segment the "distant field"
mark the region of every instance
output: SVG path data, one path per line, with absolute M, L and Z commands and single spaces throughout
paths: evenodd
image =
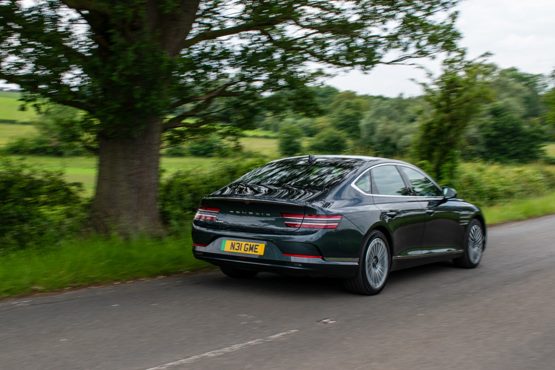
M 37 132 L 33 125 L 11 124 L 0 124 L 0 147 L 4 146 L 9 140 L 19 137 L 23 137 L 30 136 Z
M 35 166 L 41 169 L 50 170 L 63 170 L 66 180 L 72 182 L 81 182 L 84 187 L 86 197 L 93 194 L 95 185 L 97 168 L 97 159 L 94 157 L 69 157 L 65 158 L 55 157 L 27 156 L 24 160 L 27 164 Z M 216 166 L 219 162 L 226 161 L 225 159 L 184 157 L 185 158 L 162 158 L 161 165 L 164 171 L 164 177 L 179 170 L 192 169 L 204 169 Z
M 265 138 L 249 137 L 245 137 L 240 139 L 240 141 L 246 151 L 250 151 L 260 153 L 267 156 L 271 158 L 275 158 L 279 157 L 278 144 L 278 139 Z
M 29 156 L 24 158 L 26 163 L 48 170 L 62 170 L 67 180 L 71 182 L 79 182 L 83 183 L 86 195 L 93 195 L 96 178 L 97 159 L 93 157 L 53 157 Z M 165 176 L 179 170 L 190 169 L 204 169 L 217 166 L 220 163 L 229 159 L 215 158 L 181 157 L 177 158 L 173 157 L 162 157 L 161 164 Z M 277 139 L 246 137 L 241 139 L 241 143 L 246 151 L 260 153 L 271 158 L 279 157 Z M 0 147 L 4 146 L 8 141 L 18 137 L 27 137 L 36 133 L 35 127 L 31 125 L 11 124 L 0 124 Z
M 34 120 L 37 116 L 36 112 L 30 107 L 25 111 L 20 111 L 21 103 L 18 99 L 20 95 L 17 93 L 0 92 L 0 120 L 13 120 L 19 122 L 29 122 Z

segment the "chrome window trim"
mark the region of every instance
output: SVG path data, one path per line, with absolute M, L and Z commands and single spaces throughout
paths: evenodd
M 359 188 L 356 184 L 360 178 L 367 174 L 368 172 L 377 167 L 384 166 L 397 166 L 406 167 L 417 171 L 421 173 L 429 180 L 440 190 L 442 189 L 432 178 L 423 171 L 416 167 L 412 165 L 403 163 L 382 163 L 373 166 L 369 168 L 361 174 L 354 180 L 350 184 L 354 189 L 367 196 L 382 197 L 394 197 L 403 198 L 412 197 L 416 197 L 423 200 L 426 198 L 435 200 L 444 198 L 441 196 L 430 196 L 408 195 L 389 195 L 368 193 Z M 405 182 L 405 175 L 400 173 L 400 174 Z

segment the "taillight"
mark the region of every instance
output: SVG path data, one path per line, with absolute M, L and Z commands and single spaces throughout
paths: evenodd
M 342 215 L 312 215 L 290 214 L 282 214 L 286 227 L 299 228 L 326 229 L 336 229 L 342 219 Z
M 220 211 L 221 210 L 216 208 L 200 207 L 197 212 L 194 218 L 196 220 L 214 220 L 217 216 Z

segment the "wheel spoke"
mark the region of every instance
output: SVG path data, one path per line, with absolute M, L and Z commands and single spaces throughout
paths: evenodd
M 468 249 L 468 257 L 472 263 L 476 263 L 480 260 L 483 249 L 483 242 L 484 238 L 482 230 L 480 226 L 475 224 L 472 227 L 469 234 L 467 247 Z
M 380 288 L 384 284 L 389 266 L 389 259 L 387 246 L 381 238 L 374 238 L 368 248 L 365 259 L 367 280 L 372 287 L 376 289 Z

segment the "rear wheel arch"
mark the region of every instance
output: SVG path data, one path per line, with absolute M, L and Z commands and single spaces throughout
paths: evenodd
M 392 236 L 388 229 L 385 226 L 377 224 L 379 225 L 375 225 L 368 230 L 363 239 L 363 241 L 361 245 L 361 248 L 365 248 L 369 240 L 370 235 L 374 231 L 379 231 L 386 237 L 390 251 L 390 255 L 392 259 L 393 255 L 393 243 Z

